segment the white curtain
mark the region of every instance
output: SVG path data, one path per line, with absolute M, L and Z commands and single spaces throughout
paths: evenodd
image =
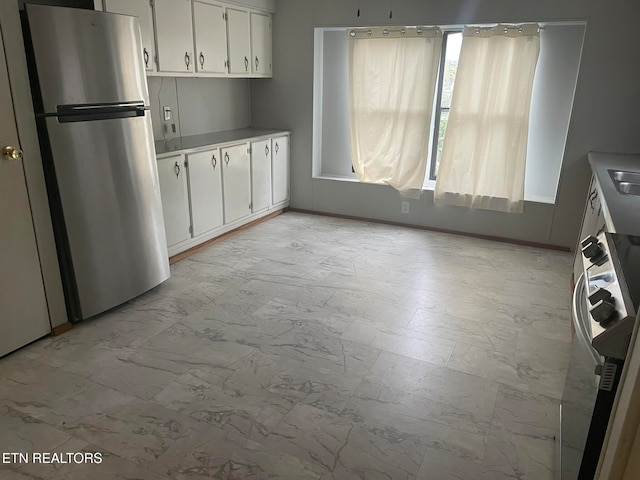
M 441 159 L 438 171 L 434 199 L 438 203 L 517 213 L 524 211 L 524 179 L 530 106 L 534 75 L 540 48 L 538 24 L 528 24 L 516 26 L 499 25 L 489 28 L 465 27 L 463 39 Z
M 426 168 L 429 140 L 429 134 L 442 40 L 441 32 L 438 28 L 416 27 L 396 27 L 392 28 L 353 29 L 348 31 L 349 41 L 350 128 L 352 163 L 361 182 L 388 184 L 401 191 L 422 190 Z

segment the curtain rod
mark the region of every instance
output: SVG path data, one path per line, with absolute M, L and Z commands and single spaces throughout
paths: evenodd
M 526 30 L 530 30 L 531 28 L 535 26 L 538 33 L 546 28 L 545 27 L 535 23 L 524 23 L 522 24 L 499 24 L 491 26 L 481 26 L 467 25 L 463 28 L 467 29 L 472 30 L 477 34 L 484 32 L 490 32 L 496 30 L 503 30 L 506 35 L 510 31 L 517 31 L 517 33 L 522 33 Z
M 441 29 L 436 26 L 425 27 L 423 26 L 413 26 L 409 27 L 389 28 L 385 27 L 355 28 L 349 29 L 349 36 L 353 38 L 360 34 L 365 34 L 370 37 L 374 34 L 374 30 L 377 35 L 381 34 L 385 37 L 393 33 L 397 34 L 398 33 L 403 36 L 408 33 L 420 36 L 427 34 L 438 36 L 441 35 Z

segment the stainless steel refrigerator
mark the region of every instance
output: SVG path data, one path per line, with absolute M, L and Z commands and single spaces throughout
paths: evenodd
M 69 314 L 72 321 L 89 318 L 127 301 L 158 285 L 170 276 L 145 73 L 138 20 L 133 17 L 86 10 L 28 4 L 26 8 L 32 54 L 31 71 L 34 100 L 56 238 Z

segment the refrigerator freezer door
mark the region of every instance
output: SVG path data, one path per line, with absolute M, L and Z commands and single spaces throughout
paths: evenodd
M 89 10 L 28 4 L 26 7 L 43 104 L 43 113 L 56 113 L 57 105 L 104 104 L 140 101 L 149 105 L 138 18 Z
M 138 117 L 81 122 L 59 123 L 57 118 L 49 117 L 46 121 L 53 158 L 78 294 L 83 318 L 87 318 L 120 304 L 154 287 L 169 277 L 169 267 L 151 125 L 149 115 Z

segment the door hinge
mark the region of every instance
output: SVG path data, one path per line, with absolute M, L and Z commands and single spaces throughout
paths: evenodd
M 252 153 L 252 149 L 250 146 L 247 150 L 247 153 L 250 154 Z
M 184 166 L 188 168 L 189 165 L 188 160 L 185 159 L 184 164 Z
M 253 205 L 251 202 L 249 205 L 249 209 L 252 210 L 253 206 Z
M 191 224 L 189 227 L 189 233 L 193 235 L 193 227 Z
M 223 16 L 225 21 L 228 21 L 228 13 L 224 13 Z

